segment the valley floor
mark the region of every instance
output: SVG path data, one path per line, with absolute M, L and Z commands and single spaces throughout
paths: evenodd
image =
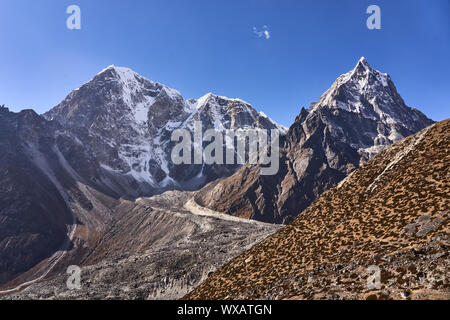
M 20 292 L 4 295 L 2 299 L 180 299 L 207 278 L 210 274 L 229 261 L 279 229 L 280 225 L 273 225 L 231 217 L 219 214 L 215 215 L 207 209 L 202 208 L 190 200 L 191 193 L 174 191 L 150 198 L 139 198 L 134 202 L 123 200 L 115 211 L 112 226 L 103 239 L 81 266 L 81 290 L 68 290 L 66 282 L 69 276 L 63 272 L 46 280 L 38 281 Z

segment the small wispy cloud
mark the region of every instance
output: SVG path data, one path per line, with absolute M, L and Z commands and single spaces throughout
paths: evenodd
M 257 35 L 260 38 L 265 37 L 265 39 L 269 40 L 271 36 L 270 31 L 268 27 L 269 26 L 264 25 L 262 29 L 262 30 L 259 31 L 257 28 L 258 27 L 253 27 L 253 33 Z

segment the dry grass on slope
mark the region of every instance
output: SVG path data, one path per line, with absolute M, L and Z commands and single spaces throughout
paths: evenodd
M 290 224 L 221 268 L 186 298 L 193 299 L 368 299 L 373 298 L 450 299 L 449 282 L 449 228 L 448 224 L 450 201 L 450 119 L 434 125 L 388 148 L 351 175 L 339 185 L 326 192 Z M 370 264 L 381 268 L 381 289 L 369 290 L 367 286 L 367 268 Z

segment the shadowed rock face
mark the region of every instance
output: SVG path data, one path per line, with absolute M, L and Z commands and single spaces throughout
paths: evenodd
M 300 214 L 293 222 L 221 268 L 186 298 L 193 299 L 407 299 L 450 299 L 448 260 L 450 245 L 450 231 L 448 223 L 450 216 L 450 183 L 449 174 L 450 152 L 450 119 L 436 124 L 384 150 L 336 186 L 322 194 L 314 203 Z M 368 266 L 378 265 L 381 273 L 381 287 L 369 288 L 366 283 L 369 276 Z
M 85 234 L 79 236 L 80 247 L 86 246 L 104 231 L 110 218 L 110 210 L 115 204 L 118 195 L 107 185 L 102 182 L 103 176 L 98 162 L 88 154 L 83 145 L 72 135 L 66 131 L 56 122 L 46 120 L 31 110 L 14 113 L 5 108 L 0 108 L 0 146 L 2 150 L 0 157 L 0 286 L 29 271 L 31 272 L 25 279 L 40 277 L 43 273 L 32 268 L 41 262 L 43 271 L 74 247 L 73 238 L 71 233 L 77 229 L 90 229 Z M 20 283 L 23 279 L 16 279 Z
M 62 195 L 52 180 L 57 176 L 69 187 L 72 183 L 69 178 L 64 176 L 61 166 L 57 165 L 58 156 L 53 148 L 57 145 L 54 135 L 57 125 L 47 121 L 30 110 L 15 114 L 10 112 L 5 108 L 0 108 L 0 169 L 0 285 L 10 280 L 16 275 L 29 269 L 38 262 L 52 255 L 67 239 L 67 226 L 73 223 L 72 215 Z M 46 165 L 54 168 L 45 171 Z
M 213 182 L 196 193 L 196 201 L 202 205 L 218 211 L 233 215 L 267 222 L 288 223 L 300 212 L 309 206 L 318 196 L 341 180 L 387 146 L 417 132 L 434 123 L 417 110 L 407 107 L 397 92 L 389 76 L 371 68 L 363 57 L 353 70 L 339 77 L 333 85 L 317 102 L 312 104 L 308 110 L 302 109 L 300 113 L 282 141 L 279 172 L 274 176 L 261 176 L 259 166 L 246 166 L 231 177 Z

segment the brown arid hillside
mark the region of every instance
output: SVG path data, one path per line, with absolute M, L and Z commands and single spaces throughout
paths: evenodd
M 449 278 L 449 228 L 448 223 L 450 212 L 450 120 L 444 120 L 386 149 L 336 186 L 326 192 L 290 224 L 221 268 L 185 298 L 193 299 L 450 299 Z M 368 266 L 377 266 L 381 272 L 380 287 L 369 289 L 367 281 L 370 276 Z

